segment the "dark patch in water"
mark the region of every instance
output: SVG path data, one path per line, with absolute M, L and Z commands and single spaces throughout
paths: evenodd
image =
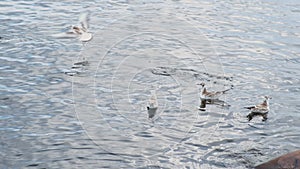
M 78 65 L 85 66 L 89 65 L 89 62 L 87 61 L 79 61 L 81 62 L 77 62 L 72 65 Z
M 27 167 L 36 167 L 40 165 L 38 164 L 29 164 L 31 165 L 27 165 Z
M 8 100 L 10 98 L 8 97 L 4 97 L 0 98 L 0 100 Z
M 200 80 L 203 80 L 212 78 L 217 80 L 221 80 L 232 81 L 233 79 L 233 77 L 222 76 L 206 73 L 208 72 L 200 72 L 193 69 L 184 68 L 180 68 L 162 67 L 156 67 L 151 70 L 152 73 L 156 75 L 168 76 L 184 74 L 189 74 Z M 216 81 L 213 83 L 217 83 Z M 207 76 L 206 78 L 204 77 Z

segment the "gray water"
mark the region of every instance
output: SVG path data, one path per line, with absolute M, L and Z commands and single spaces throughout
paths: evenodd
M 300 28 L 300 4 L 297 0 L 279 1 L 244 1 L 240 0 L 228 1 L 110 1 L 63 1 L 4 1 L 0 1 L 0 67 L 1 71 L 0 96 L 0 168 L 205 168 L 249 168 L 280 155 L 300 148 L 300 77 Z M 51 35 L 67 31 L 71 25 L 78 25 L 78 16 L 86 11 L 90 13 L 90 32 L 94 33 L 91 42 L 83 43 L 76 39 L 55 38 Z M 206 111 L 199 111 L 199 84 L 204 81 L 210 90 L 219 90 L 234 87 L 229 93 L 220 98 L 231 106 L 207 105 Z M 264 95 L 271 96 L 269 118 L 265 123 L 258 117 L 248 122 L 246 116 L 249 112 L 242 107 L 261 102 Z M 156 91 L 159 107 L 155 119 L 149 120 L 146 108 L 151 89 Z M 88 61 L 89 65 L 72 67 L 77 61 Z

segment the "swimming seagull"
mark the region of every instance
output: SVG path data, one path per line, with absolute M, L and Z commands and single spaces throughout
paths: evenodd
M 93 38 L 92 33 L 88 32 L 88 28 L 89 26 L 88 21 L 89 21 L 87 12 L 83 14 L 81 14 L 79 18 L 80 26 L 76 26 L 72 25 L 70 30 L 67 32 L 53 35 L 54 37 L 61 38 L 71 38 L 78 37 L 80 41 L 85 42 L 89 41 Z
M 151 96 L 149 100 L 148 107 L 147 105 L 148 117 L 150 119 L 152 119 L 155 115 L 158 108 L 158 106 L 157 97 L 155 91 L 151 91 Z
M 232 89 L 232 87 L 229 89 L 221 91 L 214 91 L 208 92 L 205 86 L 205 83 L 200 83 L 199 85 L 203 86 L 202 87 L 200 94 L 200 98 L 201 100 L 205 100 L 209 101 L 218 100 L 220 96 L 221 97 L 224 94 L 231 89 Z
M 243 108 L 250 109 L 250 113 L 247 116 L 248 120 L 251 121 L 254 116 L 262 116 L 263 118 L 262 122 L 267 120 L 267 116 L 270 109 L 269 106 L 269 101 L 271 98 L 272 97 L 264 96 L 265 100 L 260 104 L 258 104 L 254 106 L 248 106 Z

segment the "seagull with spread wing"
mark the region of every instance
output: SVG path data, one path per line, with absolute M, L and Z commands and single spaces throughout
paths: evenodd
M 92 33 L 88 32 L 88 28 L 89 26 L 88 22 L 89 20 L 88 13 L 84 13 L 80 15 L 79 20 L 80 26 L 76 26 L 72 25 L 70 30 L 67 32 L 57 34 L 53 35 L 54 37 L 61 38 L 74 38 L 78 37 L 80 41 L 85 42 L 86 42 L 91 40 L 93 36 Z

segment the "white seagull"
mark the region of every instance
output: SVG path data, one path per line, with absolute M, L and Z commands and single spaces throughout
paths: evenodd
M 80 26 L 76 26 L 72 25 L 70 30 L 68 32 L 56 34 L 52 36 L 59 38 L 71 38 L 78 37 L 80 41 L 85 42 L 89 41 L 91 40 L 93 36 L 92 33 L 88 32 L 88 27 L 89 27 L 88 23 L 89 19 L 88 18 L 88 14 L 87 13 L 81 14 L 79 18 Z
M 148 113 L 148 118 L 151 119 L 154 117 L 158 108 L 157 96 L 156 95 L 155 91 L 151 91 L 151 96 L 149 100 L 149 102 L 147 107 Z
M 214 91 L 208 92 L 205 86 L 205 83 L 200 83 L 200 84 L 202 87 L 200 94 L 200 98 L 201 100 L 205 100 L 209 101 L 218 100 L 219 98 L 220 97 L 232 88 L 226 90 L 220 91 Z
M 265 100 L 261 103 L 254 106 L 251 106 L 243 107 L 250 110 L 250 112 L 247 116 L 248 120 L 251 121 L 254 116 L 261 116 L 263 117 L 263 121 L 266 121 L 267 120 L 267 116 L 270 109 L 269 106 L 269 101 L 271 98 L 272 97 L 264 96 Z

